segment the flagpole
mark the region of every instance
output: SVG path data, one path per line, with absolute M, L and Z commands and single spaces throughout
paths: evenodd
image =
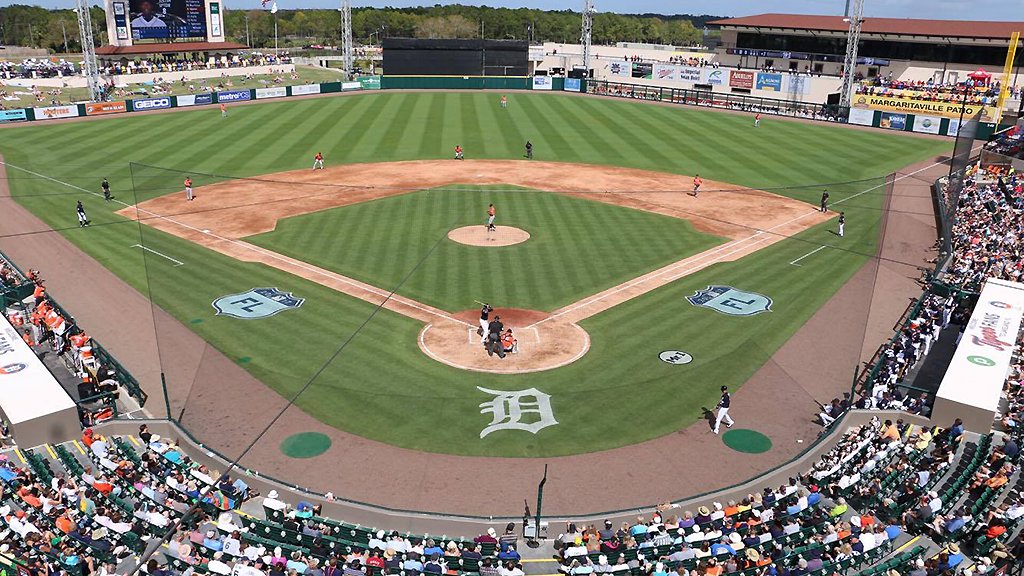
M 275 51 L 275 58 L 279 58 L 278 37 L 278 23 L 276 14 L 275 10 L 274 17 Z

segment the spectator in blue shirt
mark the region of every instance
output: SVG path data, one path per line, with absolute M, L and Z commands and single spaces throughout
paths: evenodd
M 434 555 L 443 556 L 444 552 L 442 548 L 437 545 L 434 540 L 428 538 L 425 543 L 425 546 L 423 552 L 423 556 L 428 558 Z
M 513 560 L 517 562 L 520 560 L 520 555 L 516 550 L 514 545 L 510 545 L 507 549 L 503 550 L 498 554 L 498 558 L 503 561 Z
M 717 556 L 727 552 L 730 555 L 735 555 L 735 551 L 729 544 L 727 538 L 722 538 L 721 541 L 715 543 L 711 545 L 710 549 L 712 556 Z

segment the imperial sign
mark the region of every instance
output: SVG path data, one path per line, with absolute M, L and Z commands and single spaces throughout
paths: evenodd
M 272 316 L 282 311 L 300 307 L 305 299 L 294 297 L 291 293 L 283 292 L 276 288 L 267 287 L 265 288 L 254 288 L 246 292 L 224 296 L 217 299 L 211 304 L 217 311 L 217 315 L 226 315 L 241 319 L 257 319 Z
M 709 308 L 723 314 L 738 316 L 750 316 L 769 311 L 773 302 L 771 298 L 757 293 L 742 291 L 729 286 L 715 285 L 710 285 L 706 289 L 697 291 L 693 296 L 686 297 L 688 301 L 694 306 Z

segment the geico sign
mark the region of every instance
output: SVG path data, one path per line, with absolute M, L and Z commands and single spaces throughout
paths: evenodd
M 157 99 L 138 100 L 133 103 L 134 110 L 142 110 L 163 108 L 167 108 L 171 106 L 170 98 L 155 98 Z

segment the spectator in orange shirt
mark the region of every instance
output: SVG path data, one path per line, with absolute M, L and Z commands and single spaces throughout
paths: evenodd
M 95 440 L 92 428 L 86 428 L 83 433 L 82 442 L 86 447 L 90 447 Z
M 880 439 L 887 442 L 898 441 L 902 438 L 898 429 L 891 420 L 886 420 L 882 431 L 880 435 Z

